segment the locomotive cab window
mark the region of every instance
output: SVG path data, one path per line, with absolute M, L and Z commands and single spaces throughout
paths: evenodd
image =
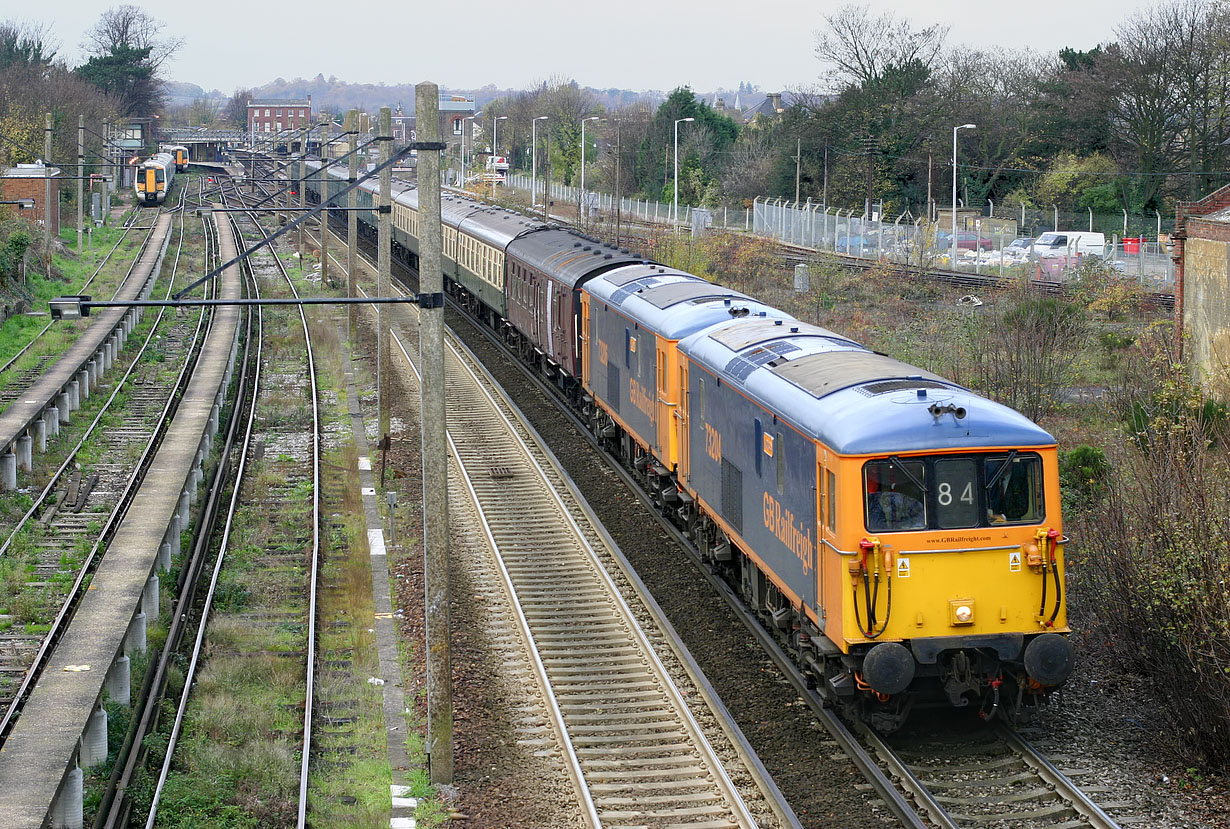
M 864 468 L 864 484 L 867 526 L 872 532 L 923 529 L 927 526 L 925 480 L 925 465 L 920 461 L 911 460 L 907 461 L 880 461 L 867 463 Z
M 867 529 L 872 532 L 936 529 L 956 529 L 1005 524 L 1029 524 L 1041 522 L 1045 517 L 1041 458 L 1036 454 L 1013 451 L 991 455 L 926 457 L 902 459 L 896 457 L 870 461 L 864 465 L 864 510 Z
M 955 528 L 978 526 L 976 463 L 970 458 L 954 459 L 942 459 L 935 461 L 935 503 L 936 525 L 940 528 Z
M 988 458 L 985 463 L 986 479 L 986 512 L 988 523 L 1035 523 L 1042 520 L 1044 513 L 1041 482 L 1042 474 L 1040 459 L 1035 455 L 1019 455 L 1015 453 L 1004 457 Z

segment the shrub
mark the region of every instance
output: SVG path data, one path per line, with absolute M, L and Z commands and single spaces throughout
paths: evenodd
M 1110 473 L 1110 464 L 1103 449 L 1087 445 L 1081 445 L 1060 454 L 1060 470 L 1061 488 L 1066 497 L 1065 506 L 1079 509 L 1092 507 L 1099 502 L 1105 491 L 1107 480 Z
M 1146 334 L 1129 353 L 1122 384 L 1110 397 L 1124 418 L 1132 438 L 1112 464 L 1103 465 L 1097 453 L 1075 449 L 1065 457 L 1066 485 L 1079 487 L 1084 475 L 1103 482 L 1091 495 L 1102 491 L 1108 508 L 1073 511 L 1070 524 L 1080 545 L 1073 545 L 1074 557 L 1080 560 L 1081 598 L 1075 604 L 1090 616 L 1089 627 L 1124 667 L 1148 677 L 1164 704 L 1158 712 L 1171 721 L 1179 752 L 1217 766 L 1230 762 L 1230 639 L 1230 458 L 1219 435 L 1225 430 L 1225 409 L 1219 402 L 1208 400 L 1169 358 L 1168 342 L 1157 334 L 1160 328 Z
M 971 375 L 970 382 L 978 390 L 1036 420 L 1053 411 L 1063 390 L 1075 382 L 1077 364 L 1076 357 L 1087 342 L 1089 333 L 1084 309 L 1079 303 L 1039 294 L 1023 281 L 1009 291 L 1000 303 L 986 313 L 969 318 L 966 328 L 966 355 Z

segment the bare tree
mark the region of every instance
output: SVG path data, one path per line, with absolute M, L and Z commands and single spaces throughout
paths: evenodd
M 766 193 L 778 158 L 783 151 L 781 144 L 769 130 L 743 130 L 731 151 L 730 162 L 726 167 L 721 179 L 721 189 L 728 198 L 739 200 L 747 200 Z
M 1125 23 L 1121 34 L 1126 35 L 1129 28 L 1143 30 L 1166 45 L 1171 56 L 1168 73 L 1182 112 L 1182 136 L 1189 175 L 1186 196 L 1193 199 L 1215 186 L 1205 171 L 1221 169 L 1223 126 L 1228 104 L 1230 49 L 1226 34 L 1230 24 L 1230 11 L 1221 0 L 1175 0 L 1143 12 Z
M 166 26 L 140 7 L 128 3 L 107 10 L 95 25 L 86 34 L 86 39 L 82 45 L 88 54 L 99 57 L 106 56 L 121 48 L 149 49 L 148 63 L 155 71 L 179 50 L 185 38 L 158 38 L 159 34 Z
M 593 177 L 594 186 L 626 197 L 637 191 L 635 168 L 639 147 L 647 137 L 653 114 L 645 103 L 640 103 L 622 107 L 610 113 L 606 123 L 598 129 L 605 137 L 606 147 L 595 169 L 586 174 Z
M 253 90 L 237 89 L 227 102 L 220 114 L 221 119 L 246 130 L 247 124 L 247 103 L 253 96 Z
M 861 86 L 882 78 L 886 71 L 904 68 L 913 64 L 932 68 L 947 36 L 948 27 L 937 24 L 916 30 L 908 20 L 898 18 L 890 11 L 873 17 L 869 5 L 849 4 L 824 17 L 829 29 L 816 32 L 816 55 L 831 71 L 832 86 L 839 89 L 851 86 Z
M 1165 181 L 1163 175 L 1174 172 L 1184 154 L 1181 132 L 1184 128 L 1183 106 L 1178 89 L 1172 85 L 1175 56 L 1173 45 L 1155 28 L 1143 26 L 1124 26 L 1117 31 L 1118 41 L 1108 47 L 1106 56 L 1097 68 L 1089 91 L 1110 104 L 1110 122 L 1117 158 L 1127 169 L 1134 169 L 1140 176 L 1138 199 L 1141 205 L 1149 206 L 1159 197 Z

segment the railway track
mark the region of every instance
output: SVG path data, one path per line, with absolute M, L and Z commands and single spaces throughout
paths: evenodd
M 818 251 L 778 241 L 778 248 L 784 261 L 792 266 L 803 263 L 814 263 L 819 256 L 838 262 L 842 267 L 852 270 L 864 271 L 873 268 L 888 267 L 900 275 L 918 277 L 972 291 L 1001 288 L 1014 281 L 1012 277 L 1002 277 L 992 273 L 980 274 L 973 272 L 914 266 L 886 260 L 872 260 L 835 253 Z M 1065 283 L 1030 278 L 1030 283 L 1035 289 L 1049 294 L 1064 295 L 1070 291 Z M 1147 303 L 1157 308 L 1173 310 L 1175 299 L 1173 293 L 1159 292 L 1149 292 L 1144 295 Z
M 70 593 L 80 598 L 65 602 L 39 655 L 17 699 L 22 716 L 15 716 L 16 704 L 6 713 L 4 753 L 1 761 L 0 812 L 11 825 L 35 825 L 47 819 L 56 825 L 81 825 L 84 802 L 91 802 L 98 789 L 83 797 L 84 769 L 99 767 L 108 760 L 107 711 L 100 706 L 105 690 L 113 706 L 125 707 L 141 681 L 132 677 L 130 660 L 147 650 L 146 628 L 161 613 L 160 577 L 191 518 L 189 512 L 219 418 L 236 338 L 237 309 L 223 309 L 210 316 L 207 345 L 166 365 L 166 354 L 134 364 L 158 366 L 186 381 L 180 391 L 165 377 L 151 377 L 151 385 L 165 385 L 168 398 L 178 396 L 171 419 L 169 402 L 161 411 L 157 436 L 144 447 L 129 447 L 133 469 L 128 479 L 129 487 L 89 548 L 94 565 L 81 567 Z M 240 289 L 233 276 L 221 280 L 227 296 Z M 84 480 L 73 476 L 79 504 Z M 124 331 L 131 331 L 134 316 L 125 315 Z M 186 314 L 189 328 L 200 314 Z M 117 431 L 118 444 L 131 436 Z
M 0 366 L 0 407 L 13 401 L 41 374 L 41 370 L 55 356 L 39 355 L 32 364 L 22 360 L 51 328 L 54 322 L 50 320 L 44 326 L 32 335 L 28 342 Z M 157 208 L 138 208 L 129 217 L 120 236 L 99 262 L 95 269 L 78 290 L 83 294 L 93 283 L 134 229 L 145 229 L 153 232 L 155 223 L 152 217 L 156 217 L 161 211 Z M 135 256 L 133 262 L 124 278 L 129 275 L 139 259 Z
M 104 554 L 105 541 L 139 484 L 141 470 L 152 455 L 176 396 L 191 370 L 191 357 L 203 332 L 200 314 L 189 315 L 162 326 L 164 310 L 151 322 L 141 347 L 126 358 L 131 361 L 122 377 L 94 388 L 94 395 L 108 395 L 91 420 L 80 432 L 80 438 L 59 457 L 39 456 L 60 463 L 0 544 L 0 553 L 26 572 L 25 581 L 12 587 L 6 598 L 11 624 L 7 647 L 0 650 L 0 733 L 7 733 L 20 711 L 19 707 L 65 627 L 88 582 L 88 576 Z M 145 359 L 157 337 L 167 363 Z M 165 291 L 174 290 L 179 247 Z M 177 366 L 169 380 L 167 366 Z
M 935 728 L 917 727 L 885 739 L 867 729 L 861 729 L 861 739 L 932 824 L 950 829 L 986 825 L 1022 827 L 1037 829 L 1086 827 L 1090 829 L 1113 829 L 1119 825 L 1110 815 L 1020 734 L 1003 725 L 970 730 L 941 717 Z
M 268 672 L 283 678 L 291 666 L 300 665 L 299 702 L 282 704 L 302 711 L 298 739 L 293 741 L 299 760 L 295 771 L 283 770 L 297 781 L 292 813 L 278 812 L 267 817 L 281 823 L 306 827 L 314 725 L 318 713 L 315 692 L 316 605 L 320 540 L 320 415 L 312 343 L 302 307 L 293 311 L 281 309 L 259 313 L 257 367 L 253 388 L 254 404 L 243 433 L 235 464 L 239 474 L 222 524 L 220 548 L 209 584 L 201 596 L 195 640 L 188 659 L 187 675 L 145 825 L 153 826 L 168 778 L 192 769 L 193 758 L 175 755 L 184 721 L 195 701 L 190 694 L 212 626 L 239 625 L 265 632 L 244 645 L 213 656 L 215 660 L 229 660 L 229 670 Z M 260 570 L 259 584 L 251 586 L 241 612 L 214 610 L 220 577 L 237 523 L 243 521 L 248 545 L 257 545 L 256 559 L 246 564 Z M 256 295 L 298 297 L 293 283 L 277 256 L 266 248 L 248 257 Z M 267 235 L 251 213 L 235 213 L 235 225 L 244 240 L 256 240 Z M 287 407 L 307 399 L 306 413 Z M 253 524 L 266 527 L 257 540 L 252 538 Z
M 43 373 L 58 357 L 58 353 L 34 355 L 36 345 L 42 351 L 60 352 L 67 351 L 77 337 L 88 327 L 88 323 L 79 322 L 57 338 L 47 336 L 52 329 L 53 321 L 49 321 L 14 355 L 0 369 L 0 407 L 16 401 L 39 380 Z M 141 217 L 141 221 L 149 221 L 144 224 L 133 223 L 126 226 L 124 233 L 82 287 L 83 293 L 115 255 L 118 248 L 133 230 L 144 230 L 148 231 L 140 241 L 130 264 L 124 273 L 117 275 L 111 298 L 119 294 L 127 280 L 141 263 L 143 254 L 149 249 L 149 242 L 157 227 L 157 218 L 163 212 L 157 208 L 147 208 L 148 214 Z
M 799 825 L 750 752 L 719 700 L 691 682 L 705 683 L 671 628 L 659 629 L 652 613 L 634 608 L 653 599 L 637 589 L 635 576 L 619 572 L 608 538 L 593 522 L 543 448 L 469 355 L 451 346 L 447 362 L 451 447 L 488 547 L 498 555 L 489 565 L 498 573 L 514 615 L 517 638 L 530 650 L 528 679 L 539 686 L 544 730 L 554 735 L 550 743 L 574 784 L 586 825 L 626 826 L 699 824 L 716 826 Z M 417 343 L 399 339 L 396 347 L 410 365 L 416 363 Z M 742 785 L 734 785 L 726 768 L 735 768 Z M 683 700 L 711 699 L 710 708 Z
M 492 395 L 480 386 L 475 366 L 465 364 L 456 350 L 446 368 L 452 447 L 480 515 L 484 534 L 497 555 L 503 582 L 509 592 L 557 733 L 564 742 L 570 770 L 595 825 L 637 825 L 705 820 L 709 825 L 752 826 L 756 821 L 731 782 L 717 753 L 703 734 L 655 650 L 581 528 L 582 516 L 563 502 L 545 467 L 547 459 L 536 454 Z M 492 420 L 506 424 L 502 430 L 490 429 Z

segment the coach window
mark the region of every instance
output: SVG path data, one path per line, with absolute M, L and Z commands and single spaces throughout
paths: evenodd
M 699 417 L 701 421 L 704 421 L 706 417 L 706 384 L 703 378 L 699 380 Z
M 753 444 L 755 456 L 755 468 L 758 476 L 762 474 L 763 460 L 765 453 L 766 436 L 764 432 L 761 420 L 757 417 L 754 421 L 754 439 Z
M 825 470 L 825 489 L 827 496 L 825 515 L 826 526 L 830 531 L 835 532 L 836 502 L 836 493 L 837 483 L 835 473 L 831 470 Z
M 783 433 L 777 432 L 773 447 L 777 463 L 777 488 L 779 495 L 784 494 L 785 488 L 786 466 L 786 453 L 784 449 Z

